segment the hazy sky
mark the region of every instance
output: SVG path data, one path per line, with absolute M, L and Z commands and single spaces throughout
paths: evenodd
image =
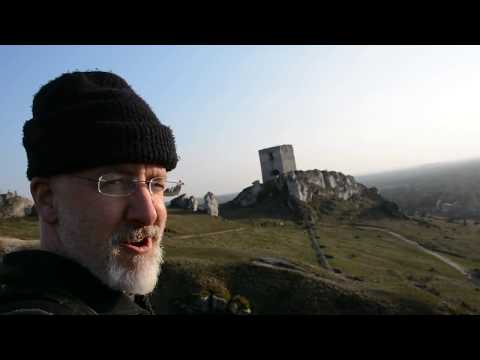
M 298 169 L 328 169 L 355 175 L 413 166 L 419 164 L 480 157 L 480 46 L 0 46 L 0 162 L 1 166 L 0 191 L 13 190 L 29 197 L 29 186 L 25 175 L 27 160 L 22 144 L 22 126 L 31 116 L 32 97 L 43 84 L 67 71 L 100 69 L 119 73 L 150 104 L 160 120 L 174 129 L 181 161 L 170 176 L 184 180 L 188 195 L 202 196 L 208 191 L 220 194 L 239 191 L 261 177 L 258 149 L 284 144 L 293 144 Z

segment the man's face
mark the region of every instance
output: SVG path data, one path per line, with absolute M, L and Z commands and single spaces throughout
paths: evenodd
M 167 215 L 163 194 L 152 195 L 146 183 L 139 183 L 132 195 L 121 197 L 112 197 L 100 194 L 96 183 L 75 177 L 78 176 L 96 179 L 103 175 L 107 175 L 111 178 L 134 178 L 141 181 L 166 177 L 166 169 L 156 166 L 137 165 L 133 164 L 100 168 L 70 175 L 63 175 L 58 178 L 54 186 L 55 200 L 58 211 L 58 236 L 64 255 L 71 257 L 86 267 L 101 280 L 112 288 L 134 294 L 145 294 L 151 292 L 156 284 L 163 258 L 163 251 L 161 245 L 162 237 L 165 227 Z

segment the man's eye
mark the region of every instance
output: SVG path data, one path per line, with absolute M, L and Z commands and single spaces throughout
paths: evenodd
M 122 185 L 126 183 L 127 181 L 124 179 L 116 179 L 112 180 L 109 180 L 105 182 L 108 185 Z
M 162 182 L 157 181 L 153 181 L 152 184 L 152 189 L 159 190 L 159 191 L 164 189 L 165 187 L 164 183 Z
M 102 189 L 108 192 L 112 192 L 114 193 L 120 191 L 125 191 L 125 189 L 130 189 L 132 183 L 126 179 L 122 179 L 120 178 L 118 179 L 113 179 L 105 181 L 101 184 Z

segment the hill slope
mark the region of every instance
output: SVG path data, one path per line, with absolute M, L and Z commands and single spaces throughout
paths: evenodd
M 353 225 L 339 222 L 333 217 L 324 217 L 321 223 L 316 224 L 322 246 L 335 272 L 329 272 L 320 267 L 308 240 L 306 230 L 292 221 L 254 216 L 240 220 L 209 219 L 204 215 L 194 215 L 180 212 L 171 215 L 173 222 L 169 226 L 179 234 L 187 232 L 192 223 L 210 222 L 211 226 L 208 231 L 213 230 L 216 221 L 220 229 L 237 226 L 241 231 L 195 236 L 186 239 L 179 236 L 170 236 L 164 241 L 169 260 L 160 287 L 176 282 L 181 278 L 191 285 L 183 290 L 186 295 L 195 283 L 199 287 L 209 279 L 214 279 L 232 293 L 246 296 L 250 301 L 255 313 L 380 314 L 474 313 L 480 312 L 479 290 L 475 284 L 453 268 L 393 236 L 373 230 L 362 230 Z M 411 220 L 386 219 L 371 223 L 392 228 L 419 243 L 439 250 L 471 271 L 480 268 L 480 246 L 470 243 L 469 249 L 464 247 L 471 237 L 480 234 L 480 228 L 472 224 L 464 227 L 438 220 L 427 227 L 422 223 Z M 255 266 L 255 260 L 261 257 L 271 257 L 284 260 L 302 271 Z M 439 238 L 454 231 L 456 235 L 453 241 Z
M 383 196 L 395 202 L 405 211 L 410 214 L 419 213 L 425 213 L 439 216 L 480 218 L 480 159 L 452 163 L 444 163 L 422 166 L 415 168 L 357 177 L 361 181 L 367 185 L 377 187 Z

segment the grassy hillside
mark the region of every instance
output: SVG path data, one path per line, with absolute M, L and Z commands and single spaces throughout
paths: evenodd
M 0 237 L 2 236 L 16 238 L 24 240 L 30 240 L 39 239 L 40 233 L 39 225 L 37 219 L 33 217 L 27 217 L 23 218 L 16 218 L 0 219 Z
M 193 214 L 180 210 L 171 210 L 164 242 L 167 260 L 154 295 L 154 306 L 159 313 L 175 313 L 174 302 L 206 288 L 225 288 L 233 295 L 243 295 L 250 301 L 254 314 L 428 314 L 432 313 L 451 314 L 471 314 L 480 312 L 480 289 L 464 276 L 436 258 L 422 252 L 390 235 L 374 230 L 361 230 L 335 217 L 324 216 L 316 225 L 322 247 L 334 272 L 328 272 L 319 266 L 304 228 L 293 221 L 265 217 L 232 219 L 213 218 L 203 214 Z M 422 244 L 445 254 L 470 270 L 480 269 L 480 226 L 470 223 L 465 226 L 436 219 L 426 222 L 410 220 L 386 220 L 377 220 L 371 224 L 388 228 Z M 38 227 L 33 220 L 10 220 L 0 223 L 0 236 L 15 236 L 25 239 L 38 237 Z M 260 266 L 254 260 L 260 257 L 281 258 L 295 265 L 295 269 Z
M 214 220 L 203 215 L 194 217 L 197 222 L 209 221 L 211 225 L 216 221 L 221 229 L 227 224 L 240 227 L 242 231 L 183 239 L 168 237 L 164 243 L 172 266 L 185 272 L 192 282 L 211 277 L 220 281 L 232 291 L 252 296 L 252 302 L 264 312 L 313 313 L 345 313 L 349 311 L 334 307 L 337 294 L 347 294 L 352 303 L 350 308 L 369 313 L 475 313 L 480 311 L 479 289 L 463 275 L 437 259 L 389 235 L 373 230 L 361 230 L 332 218 L 324 217 L 321 224 L 317 224 L 320 241 L 331 265 L 338 273 L 329 273 L 320 267 L 312 250 L 305 229 L 292 221 L 265 218 L 230 221 Z M 448 255 L 470 270 L 480 268 L 480 242 L 474 242 L 480 233 L 480 229 L 471 224 L 459 230 L 459 226 L 439 220 L 428 229 L 423 223 L 408 220 L 386 220 L 374 222 L 410 237 L 431 248 L 464 256 Z M 313 275 L 315 280 L 309 281 L 300 276 L 303 285 L 299 287 L 292 285 L 286 274 L 273 276 L 264 269 L 252 267 L 252 259 L 261 256 L 270 256 L 285 259 L 304 269 L 306 274 Z M 170 227 L 179 233 L 187 233 L 183 226 L 191 226 L 191 221 L 183 222 L 184 214 L 171 215 Z M 326 283 L 336 288 L 327 295 L 327 303 L 315 305 L 314 297 Z M 272 305 L 269 299 L 258 293 L 260 284 L 270 289 L 279 303 Z M 254 274 L 246 279 L 235 277 L 240 270 Z M 440 237 L 445 233 L 456 233 L 455 241 Z M 263 277 L 271 279 L 275 284 L 263 285 Z M 251 276 L 258 277 L 255 283 Z M 369 310 L 362 308 L 366 303 Z

